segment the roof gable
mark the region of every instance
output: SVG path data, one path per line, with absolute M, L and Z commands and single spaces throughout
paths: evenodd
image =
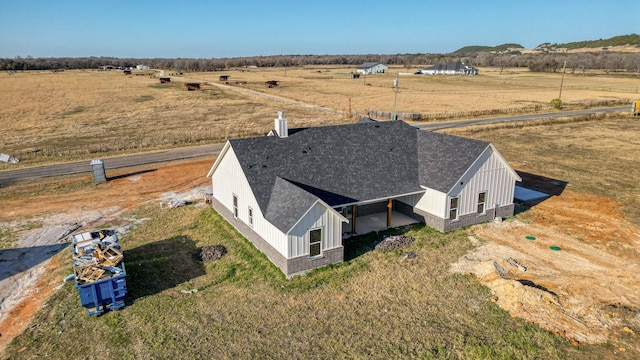
M 270 196 L 270 200 L 265 213 L 265 219 L 271 223 L 284 233 L 287 233 L 308 210 L 312 206 L 319 200 L 317 197 L 294 185 L 280 177 L 276 177 Z
M 437 133 L 426 131 L 420 131 L 418 137 L 418 159 L 421 185 L 446 193 L 449 191 L 490 144 L 489 142 Z

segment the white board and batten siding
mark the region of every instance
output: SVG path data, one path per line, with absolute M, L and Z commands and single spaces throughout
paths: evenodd
M 234 152 L 230 146 L 225 152 L 219 156 L 224 156 L 211 176 L 212 180 L 213 197 L 217 200 L 233 213 L 233 194 L 237 195 L 238 199 L 238 219 L 250 226 L 248 209 L 250 206 L 253 211 L 253 230 L 286 258 L 288 252 L 287 247 L 287 236 L 270 223 L 265 220 L 247 180 Z M 234 179 L 234 181 L 229 181 L 229 179 Z
M 309 230 L 320 228 L 322 229 L 322 238 L 321 251 L 323 251 L 342 246 L 342 219 L 333 211 L 328 208 L 321 202 L 316 202 L 310 209 L 291 230 L 288 235 L 289 247 L 289 253 L 286 254 L 287 258 L 293 258 L 305 255 L 309 255 Z
M 500 207 L 512 204 L 516 179 L 508 166 L 498 154 L 493 149 L 490 145 L 482 154 L 462 178 L 454 187 L 449 194 L 450 197 L 459 196 L 459 215 L 463 215 L 477 212 L 478 198 L 479 193 L 483 192 L 487 192 L 487 198 L 485 202 L 485 211 L 496 208 L 496 205 Z M 449 201 L 446 200 L 445 205 L 448 209 Z

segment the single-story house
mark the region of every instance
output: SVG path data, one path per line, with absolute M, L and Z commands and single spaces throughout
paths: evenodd
M 422 222 L 442 232 L 514 214 L 514 182 L 522 180 L 490 142 L 420 130 L 401 121 L 366 121 L 355 124 L 289 129 L 287 120 L 280 111 L 274 128 L 267 136 L 228 140 L 208 174 L 212 179 L 213 193 L 212 206 L 233 225 L 289 277 L 329 264 L 342 262 L 344 258 L 343 240 L 355 234 L 367 233 L 375 225 L 382 229 L 398 225 L 398 221 Z
M 357 66 L 356 69 L 357 73 L 368 74 L 384 73 L 388 70 L 388 66 L 383 64 L 372 62 L 368 62 Z
M 478 75 L 478 69 L 460 62 L 457 62 L 452 64 L 440 64 L 429 67 L 420 70 L 415 74 L 438 75 L 442 74 L 445 75 Z

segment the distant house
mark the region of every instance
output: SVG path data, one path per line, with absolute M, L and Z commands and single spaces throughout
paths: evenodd
M 420 70 L 415 74 L 438 75 L 478 75 L 478 69 L 460 62 L 457 62 L 452 64 L 440 64 L 429 67 Z
M 372 62 L 368 62 L 357 66 L 356 69 L 357 72 L 363 74 L 369 74 L 384 73 L 388 70 L 388 66 L 383 64 Z
M 149 66 L 145 65 L 136 65 L 136 69 L 139 70 L 148 70 L 150 69 Z
M 522 180 L 490 142 L 419 130 L 401 121 L 376 122 L 366 121 L 355 124 L 289 129 L 287 121 L 280 111 L 274 128 L 267 136 L 228 140 L 207 176 L 212 178 L 212 206 L 234 226 L 289 277 L 324 265 L 342 262 L 344 258 L 343 238 L 420 221 L 442 232 L 514 214 L 514 182 Z

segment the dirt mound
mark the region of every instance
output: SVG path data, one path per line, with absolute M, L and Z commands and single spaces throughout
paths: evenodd
M 535 323 L 548 330 L 583 343 L 605 343 L 629 325 L 640 326 L 640 259 L 637 255 L 640 248 L 640 233 L 637 227 L 625 221 L 613 201 L 592 195 L 566 190 L 559 196 L 553 197 L 537 205 L 514 220 L 501 223 L 492 223 L 474 227 L 472 241 L 477 237 L 488 241 L 462 258 L 451 268 L 455 271 L 475 274 L 478 280 L 493 291 L 497 303 L 511 314 Z M 621 316 L 614 310 L 621 308 L 628 309 L 628 316 Z M 552 251 L 553 246 L 560 247 L 559 251 Z
M 211 246 L 205 246 L 198 250 L 194 255 L 198 260 L 206 262 L 209 261 L 213 261 L 218 260 L 227 254 L 227 248 L 222 245 L 215 245 Z
M 377 242 L 374 247 L 375 250 L 383 251 L 390 250 L 398 248 L 407 246 L 414 242 L 416 238 L 404 236 L 388 236 Z

